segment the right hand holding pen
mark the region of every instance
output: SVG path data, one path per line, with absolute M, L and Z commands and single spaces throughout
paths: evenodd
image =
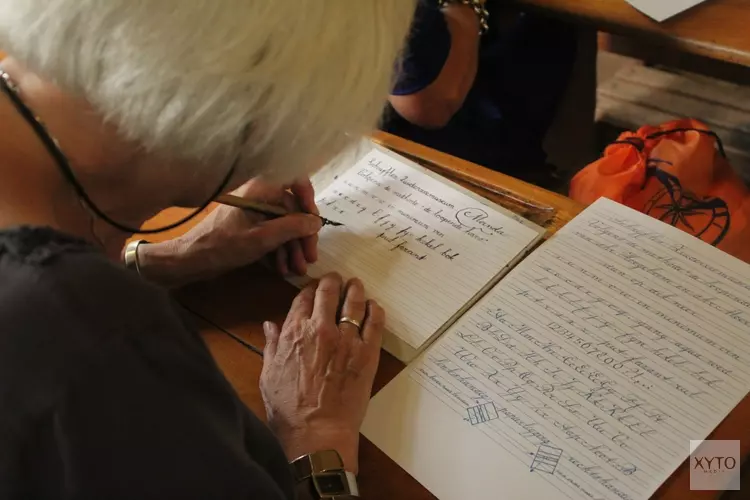
M 359 280 L 353 279 L 344 286 L 340 275 L 330 274 L 300 292 L 294 302 L 281 330 L 273 323 L 264 324 L 266 342 L 260 386 L 271 428 L 280 440 L 289 460 L 317 451 L 335 449 L 341 456 L 347 470 L 356 474 L 358 470 L 359 431 L 365 416 L 379 360 L 385 317 L 384 310 L 373 301 L 366 301 L 364 287 Z M 361 330 L 351 323 L 339 323 L 339 317 L 349 317 L 361 323 Z

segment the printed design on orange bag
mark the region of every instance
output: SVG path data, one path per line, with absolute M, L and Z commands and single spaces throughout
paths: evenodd
M 727 204 L 723 199 L 716 197 L 701 197 L 683 188 L 679 178 L 666 172 L 657 166 L 661 164 L 671 165 L 671 163 L 660 159 L 648 159 L 647 182 L 654 179 L 662 185 L 651 199 L 644 205 L 643 212 L 671 225 L 688 231 L 695 236 L 715 246 L 723 240 L 729 231 L 731 219 L 730 212 Z

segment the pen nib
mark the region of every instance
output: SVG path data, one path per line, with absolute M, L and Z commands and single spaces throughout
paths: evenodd
M 323 226 L 329 225 L 334 227 L 343 226 L 343 223 L 333 221 L 324 217 L 320 217 L 323 223 Z

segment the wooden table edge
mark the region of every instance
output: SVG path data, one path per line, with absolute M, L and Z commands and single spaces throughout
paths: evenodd
M 708 40 L 697 39 L 693 36 L 682 34 L 679 23 L 688 16 L 700 16 L 702 13 L 722 7 L 708 4 L 700 4 L 662 23 L 653 20 L 622 0 L 616 4 L 605 6 L 578 8 L 584 0 L 572 0 L 574 7 L 566 6 L 563 1 L 539 0 L 511 0 L 515 7 L 530 12 L 536 12 L 571 21 L 613 34 L 628 36 L 635 36 L 661 46 L 675 48 L 686 52 L 746 66 L 750 66 L 750 51 L 743 50 L 730 46 Z

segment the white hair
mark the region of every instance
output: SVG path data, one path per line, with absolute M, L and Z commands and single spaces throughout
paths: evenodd
M 415 0 L 0 0 L 0 48 L 65 90 L 84 97 L 127 138 L 172 158 L 205 162 L 242 154 L 250 162 L 248 174 L 270 174 L 288 179 L 312 168 L 311 162 L 326 160 L 376 125 L 391 86 L 396 61 L 415 11 Z M 241 145 L 240 137 L 247 126 L 249 140 Z

